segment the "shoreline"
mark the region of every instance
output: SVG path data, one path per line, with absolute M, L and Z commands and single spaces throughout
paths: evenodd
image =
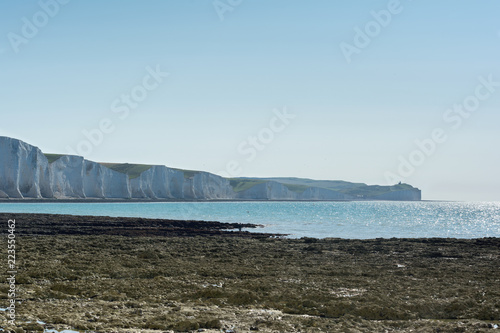
M 209 200 L 199 199 L 110 199 L 112 198 L 105 199 L 93 198 L 83 199 L 79 198 L 75 199 L 42 199 L 28 198 L 22 199 L 0 198 L 0 204 L 3 203 L 146 203 L 153 202 L 151 203 L 159 202 L 163 203 L 174 202 L 246 202 L 454 202 L 456 201 L 436 200 L 367 200 L 309 200 L 293 200 L 263 199 L 213 199 Z

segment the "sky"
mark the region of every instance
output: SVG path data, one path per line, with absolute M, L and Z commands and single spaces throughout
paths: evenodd
M 500 127 L 500 2 L 495 0 L 391 1 L 273 0 L 106 0 L 26 0 L 0 2 L 0 135 L 17 138 L 40 148 L 45 153 L 77 154 L 94 161 L 151 164 L 216 173 L 228 177 L 298 177 L 327 180 L 340 180 L 385 185 L 403 181 L 421 189 L 424 200 L 500 201 L 499 151 Z

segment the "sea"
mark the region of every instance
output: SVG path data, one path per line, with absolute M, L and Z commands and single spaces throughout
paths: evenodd
M 500 237 L 500 202 L 443 202 L 423 201 L 407 202 L 385 201 L 355 201 L 351 202 L 181 202 L 73 203 L 0 203 L 0 212 L 9 213 L 38 213 L 151 218 L 195 220 L 258 224 L 263 226 L 256 229 L 243 229 L 248 231 L 287 234 L 289 238 L 313 237 L 318 238 L 343 238 L 348 239 L 445 237 L 446 238 L 469 238 Z

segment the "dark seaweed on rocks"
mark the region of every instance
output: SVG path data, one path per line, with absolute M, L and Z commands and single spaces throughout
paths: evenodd
M 200 330 L 206 333 L 228 332 L 367 332 L 490 332 L 500 325 L 500 238 L 468 239 L 382 239 L 360 240 L 334 239 L 287 239 L 226 230 L 227 225 L 215 223 L 210 227 L 202 222 L 162 221 L 154 220 L 19 214 L 0 214 L 4 220 L 16 217 L 16 248 L 17 328 L 7 324 L 6 312 L 0 311 L 0 326 L 12 331 L 40 331 L 47 328 L 70 329 L 92 332 L 195 332 Z M 7 262 L 6 258 L 0 261 L 0 308 L 8 303 Z M 7 249 L 7 237 L 1 237 L 0 248 Z M 132 220 L 136 220 L 134 229 L 129 225 Z M 36 324 L 39 319 L 48 325 Z
M 263 226 L 254 224 L 224 223 L 212 221 L 190 221 L 125 217 L 84 216 L 49 214 L 0 214 L 0 220 L 16 219 L 16 233 L 23 235 L 101 235 L 140 236 L 164 236 L 168 237 L 179 236 L 213 236 L 262 238 L 284 236 L 284 234 L 252 233 L 240 230 L 244 228 L 255 228 Z

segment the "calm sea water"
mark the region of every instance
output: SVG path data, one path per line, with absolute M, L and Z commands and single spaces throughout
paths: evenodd
M 461 238 L 500 237 L 500 202 L 400 202 L 379 201 L 375 202 L 202 202 L 140 203 L 0 203 L 0 212 L 46 213 L 84 215 L 137 217 L 202 220 L 261 224 L 266 227 L 252 231 L 289 234 L 293 238 L 306 236 L 319 238 L 334 237 L 360 239 L 402 237 L 412 238 L 423 237 L 452 237 Z

